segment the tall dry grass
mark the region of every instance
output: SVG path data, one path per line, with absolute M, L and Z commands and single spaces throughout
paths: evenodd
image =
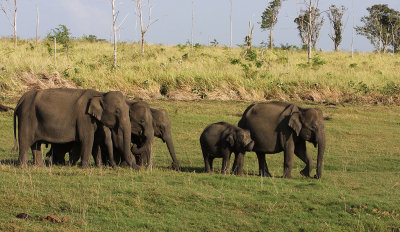
M 352 59 L 349 52 L 316 52 L 311 63 L 306 63 L 306 51 L 280 50 L 264 50 L 261 60 L 261 51 L 258 47 L 249 56 L 242 48 L 212 47 L 199 46 L 192 51 L 189 46 L 181 45 L 176 46 L 146 45 L 146 55 L 141 55 L 139 45 L 134 43 L 119 43 L 118 48 L 118 69 L 112 70 L 112 45 L 106 42 L 91 43 L 82 41 L 74 41 L 68 58 L 62 50 L 58 50 L 57 59 L 54 61 L 52 46 L 43 41 L 36 45 L 33 41 L 21 41 L 16 49 L 10 41 L 3 39 L 0 43 L 0 97 L 6 101 L 12 101 L 24 91 L 31 88 L 42 88 L 58 86 L 92 88 L 103 91 L 120 90 L 130 96 L 146 99 L 188 99 L 253 100 L 273 99 L 322 102 L 349 102 L 399 104 L 400 86 L 399 76 L 400 64 L 399 55 L 366 53 L 356 53 Z

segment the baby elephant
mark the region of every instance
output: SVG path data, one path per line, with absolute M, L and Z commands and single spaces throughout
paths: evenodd
M 249 131 L 242 129 L 234 125 L 224 122 L 217 122 L 219 123 L 214 123 L 206 127 L 200 137 L 200 141 L 201 147 L 203 154 L 206 172 L 212 172 L 212 167 L 213 159 L 218 157 L 219 158 L 223 158 L 222 168 L 221 172 L 226 174 L 229 166 L 230 158 L 232 152 L 234 152 L 235 156 L 239 156 L 243 157 L 246 151 L 252 151 L 254 146 L 254 142 L 251 138 Z

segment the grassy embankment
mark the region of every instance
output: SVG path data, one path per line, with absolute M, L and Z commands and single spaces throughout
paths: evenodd
M 353 59 L 348 52 L 315 52 L 313 60 L 309 66 L 306 62 L 306 51 L 265 50 L 261 61 L 260 49 L 256 49 L 256 56 L 243 56 L 244 50 L 239 48 L 231 49 L 223 47 L 200 47 L 193 50 L 186 46 L 166 46 L 156 45 L 146 46 L 146 53 L 142 57 L 138 44 L 121 43 L 118 47 L 118 68 L 112 71 L 112 45 L 104 42 L 94 43 L 74 41 L 68 59 L 65 52 L 58 51 L 56 63 L 51 55 L 53 51 L 46 46 L 46 42 L 42 42 L 37 45 L 32 41 L 21 41 L 15 49 L 11 42 L 3 39 L 0 43 L 0 101 L 13 102 L 27 89 L 39 85 L 44 87 L 63 86 L 73 86 L 103 90 L 120 90 L 131 96 L 147 99 L 160 99 L 164 98 L 177 99 L 185 99 L 252 100 L 277 99 L 301 101 L 371 103 L 400 104 L 400 83 L 399 79 L 400 61 L 399 54 L 393 55 L 388 54 L 356 53 Z
M 399 108 L 395 106 L 351 106 L 332 108 L 321 106 L 325 114 L 332 114 L 332 120 L 326 121 L 327 146 L 322 180 L 317 180 L 300 177 L 299 171 L 305 166 L 299 159 L 294 159 L 293 179 L 281 179 L 283 158 L 281 154 L 266 156 L 273 178 L 261 178 L 256 175 L 258 164 L 254 153 L 247 153 L 245 163 L 245 176 L 238 176 L 203 173 L 203 162 L 198 139 L 203 128 L 210 123 L 218 121 L 238 122 L 239 116 L 249 103 L 212 101 L 189 102 L 151 101 L 152 106 L 166 108 L 173 123 L 173 132 L 178 158 L 181 162 L 182 172 L 176 172 L 167 168 L 171 162 L 165 145 L 157 139 L 154 151 L 154 169 L 135 172 L 128 169 L 90 168 L 84 171 L 76 167 L 50 167 L 21 169 L 9 164 L 0 164 L 0 231 L 75 231 L 80 230 L 99 231 L 242 231 L 397 231 L 400 227 L 400 159 Z M 17 154 L 10 152 L 13 144 L 12 127 L 12 112 L 0 113 L 0 161 L 17 160 Z M 34 220 L 18 220 L 15 215 L 24 211 L 34 217 L 52 215 L 66 217 L 69 221 L 59 224 L 47 223 Z M 308 143 L 312 157 L 316 160 L 316 150 Z M 214 165 L 217 172 L 222 165 L 218 159 Z

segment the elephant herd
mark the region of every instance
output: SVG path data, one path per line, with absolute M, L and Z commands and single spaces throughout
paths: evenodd
M 27 92 L 20 98 L 14 111 L 14 150 L 19 150 L 19 156 L 18 161 L 20 166 L 27 166 L 28 152 L 31 149 L 35 165 L 43 165 L 43 160 L 40 147 L 44 144 L 52 146 L 47 154 L 54 164 L 65 164 L 65 154 L 69 152 L 69 164 L 74 166 L 80 158 L 82 168 L 88 168 L 91 154 L 97 166 L 107 164 L 113 167 L 117 165 L 126 165 L 137 170 L 141 166 L 150 167 L 154 137 L 160 137 L 166 144 L 171 155 L 173 169 L 179 170 L 179 163 L 176 157 L 171 132 L 171 123 L 165 110 L 151 108 L 145 101 L 127 101 L 121 92 L 113 91 L 105 93 L 87 89 L 62 89 L 31 90 Z M 239 175 L 243 173 L 244 156 L 246 152 L 254 151 L 257 155 L 259 166 L 259 175 L 264 176 L 271 176 L 266 162 L 265 155 L 284 151 L 284 170 L 283 177 L 290 178 L 293 165 L 293 155 L 298 157 L 307 165 L 300 173 L 304 176 L 310 176 L 313 166 L 313 161 L 306 149 L 306 140 L 318 148 L 317 165 L 315 178 L 322 178 L 322 164 L 325 147 L 325 135 L 322 111 L 317 108 L 302 108 L 293 104 L 281 102 L 251 104 L 244 112 L 237 126 L 224 122 L 214 123 L 206 127 L 200 137 L 200 141 L 206 172 L 212 172 L 213 158 L 223 158 L 221 171 L 225 174 L 228 170 L 231 153 L 235 153 L 235 158 L 232 173 Z M 16 131 L 18 128 L 18 140 Z

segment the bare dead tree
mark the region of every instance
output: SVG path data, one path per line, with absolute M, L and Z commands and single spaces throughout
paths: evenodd
M 252 43 L 252 39 L 254 26 L 250 20 L 249 23 L 249 32 L 248 36 L 245 37 L 246 47 L 247 45 L 247 51 L 250 50 L 251 50 Z
M 304 4 L 307 8 L 307 10 L 303 11 L 294 21 L 297 23 L 300 37 L 301 37 L 303 44 L 307 46 L 308 56 L 308 62 L 311 62 L 312 50 L 314 47 L 314 50 L 319 37 L 319 33 L 324 21 L 318 8 L 319 0 L 304 0 Z
M 111 0 L 112 9 L 113 23 L 113 43 L 114 47 L 113 60 L 113 68 L 116 68 L 117 64 L 117 38 L 116 34 L 117 30 L 116 22 L 117 16 L 115 10 L 115 0 Z
M 17 0 L 14 0 L 14 9 L 13 11 L 12 8 L 10 0 L 0 0 L 0 10 L 3 11 L 9 22 L 9 23 L 14 30 L 14 45 L 16 48 L 17 44 L 17 21 L 16 23 L 17 17 Z M 13 22 L 11 19 L 12 15 L 13 14 Z M 12 12 L 14 11 L 14 15 Z
M 150 4 L 150 0 L 146 1 L 148 2 L 147 8 L 148 6 L 148 19 L 146 27 L 144 24 L 142 8 L 142 0 L 136 0 L 137 4 L 137 8 L 139 16 L 139 19 L 141 27 L 141 44 L 142 54 L 144 54 L 144 44 L 145 40 L 144 40 L 146 32 L 147 32 L 150 26 L 159 20 L 160 19 L 151 20 L 151 11 L 152 7 Z

